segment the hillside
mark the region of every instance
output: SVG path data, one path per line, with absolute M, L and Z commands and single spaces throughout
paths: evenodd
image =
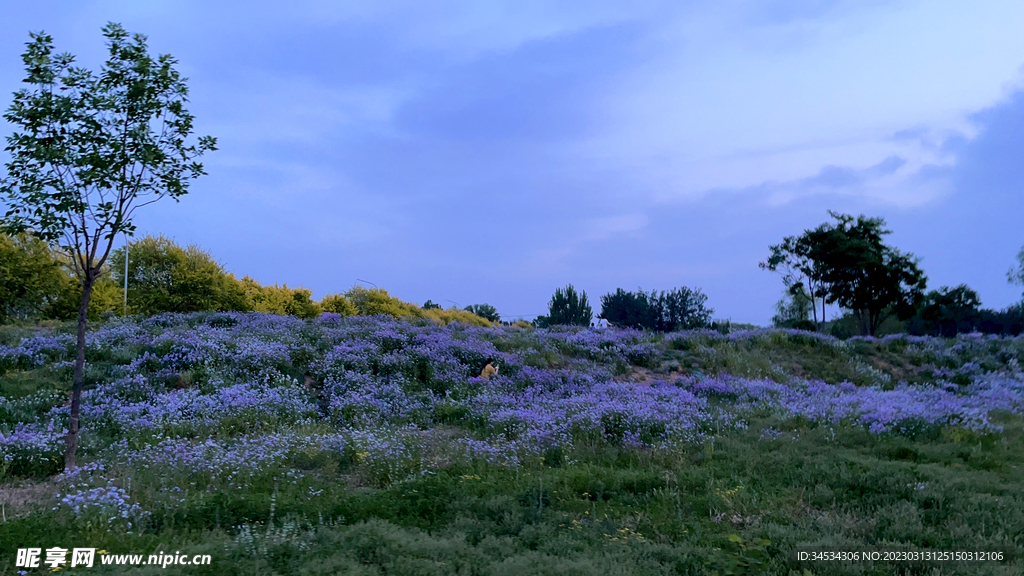
M 89 546 L 114 554 L 170 552 L 211 555 L 210 566 L 170 567 L 155 573 L 210 574 L 891 574 L 899 567 L 920 574 L 1019 574 L 1024 568 L 1024 435 L 1024 339 L 968 336 L 947 339 L 895 336 L 844 341 L 800 331 L 688 332 L 662 335 L 626 330 L 490 328 L 384 318 L 323 316 L 316 321 L 254 313 L 197 314 L 108 322 L 89 334 L 79 471 L 61 475 L 73 338 L 63 327 L 0 329 L 0 496 L 6 520 L 0 523 L 0 573 L 14 573 L 15 548 Z M 796 548 L 812 546 L 1000 550 L 1013 559 L 987 564 L 813 563 L 797 561 Z M 486 359 L 495 358 L 499 374 L 485 381 L 477 377 Z M 125 566 L 104 573 L 145 573 Z

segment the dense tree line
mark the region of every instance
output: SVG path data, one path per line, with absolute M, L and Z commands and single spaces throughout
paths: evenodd
M 700 289 L 682 287 L 667 291 L 652 291 L 647 293 L 640 289 L 635 292 L 628 292 L 620 288 L 601 297 L 602 311 L 600 317 L 608 321 L 611 325 L 658 331 L 669 331 L 705 328 L 710 327 L 713 309 L 706 307 L 707 297 Z

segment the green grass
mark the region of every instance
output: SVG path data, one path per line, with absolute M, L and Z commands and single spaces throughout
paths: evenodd
M 88 547 L 145 554 L 159 550 L 212 555 L 212 567 L 92 568 L 94 574 L 237 574 L 496 575 L 795 574 L 799 575 L 968 574 L 1022 574 L 1024 557 L 999 565 L 806 564 L 795 561 L 794 552 L 800 546 L 890 547 L 905 546 L 952 550 L 985 548 L 1024 549 L 1024 420 L 1001 414 L 1002 433 L 982 435 L 958 428 L 926 429 L 915 436 L 877 435 L 852 426 L 828 427 L 763 415 L 750 418 L 748 428 L 723 431 L 704 443 L 684 445 L 656 454 L 614 449 L 598 444 L 517 468 L 480 464 L 451 466 L 407 480 L 372 477 L 356 464 L 356 456 L 295 455 L 285 464 L 238 490 L 219 485 L 186 491 L 180 506 L 154 510 L 142 526 L 130 531 L 87 524 L 52 510 L 54 501 L 44 496 L 9 506 L 0 527 L 0 572 L 13 573 L 14 548 L 32 546 Z M 919 366 L 905 353 L 906 343 L 829 345 L 806 338 L 777 336 L 747 341 L 708 340 L 665 351 L 657 364 L 664 378 L 672 374 L 719 374 L 784 379 L 792 376 L 869 384 L 878 379 L 928 381 L 920 366 L 938 360 L 923 353 Z M 20 402 L 0 410 L 0 424 L 29 420 L 56 405 L 66 380 L 44 368 L 0 373 L 0 395 Z M 138 497 L 170 483 L 187 486 L 196 478 L 161 478 L 155 470 L 122 470 L 115 473 L 131 480 L 129 492 Z M 441 407 L 436 417 L 439 422 L 472 428 L 460 410 Z M 562 365 L 564 358 L 551 352 L 530 359 L 540 366 Z M 118 359 L 101 359 L 93 367 L 97 379 Z M 0 499 L 15 492 L 24 482 L 0 486 Z M 303 478 L 292 480 L 284 472 L 299 469 Z M 774 439 L 761 435 L 768 428 L 779 431 Z
M 309 574 L 351 569 L 364 574 L 511 574 L 515 573 L 702 574 L 705 568 L 757 561 L 756 540 L 768 538 L 766 567 L 772 573 L 853 574 L 890 574 L 893 566 L 807 567 L 791 559 L 795 546 L 865 546 L 898 545 L 951 549 L 1000 546 L 1019 549 L 1024 528 L 1024 425 L 1018 418 L 1005 418 L 1006 432 L 995 437 L 950 431 L 919 440 L 847 430 L 833 435 L 827 428 L 789 430 L 774 440 L 760 440 L 761 427 L 778 422 L 753 422 L 749 429 L 724 433 L 707 446 L 693 446 L 664 457 L 594 452 L 580 465 L 516 469 L 486 466 L 456 467 L 382 488 L 353 485 L 338 462 L 308 462 L 306 479 L 297 484 L 264 482 L 244 491 L 192 495 L 185 506 L 172 511 L 156 511 L 147 529 L 131 534 L 84 527 L 45 509 L 0 523 L 0 541 L 20 546 L 43 542 L 127 551 L 177 550 L 213 554 L 216 569 L 178 572 L 202 574 Z M 938 572 L 910 571 L 916 574 L 1019 574 L 1020 561 L 1012 566 L 950 567 Z M 261 542 L 239 540 L 241 532 L 263 538 Z M 308 497 L 310 485 L 325 491 L 317 498 Z

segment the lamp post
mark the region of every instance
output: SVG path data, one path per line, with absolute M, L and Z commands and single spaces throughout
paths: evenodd
M 364 283 L 372 285 L 375 289 L 379 289 L 377 285 L 371 282 L 361 279 L 357 278 L 356 280 L 359 282 L 364 282 Z

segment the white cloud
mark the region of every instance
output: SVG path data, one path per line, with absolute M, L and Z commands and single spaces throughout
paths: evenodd
M 658 183 L 649 195 L 661 201 L 692 198 L 714 188 L 748 187 L 771 181 L 781 182 L 809 177 L 828 165 L 865 167 L 897 154 L 909 160 L 903 177 L 925 164 L 947 164 L 953 160 L 925 142 L 893 141 L 893 133 L 917 125 L 930 134 L 973 133 L 967 115 L 995 103 L 1019 82 L 1024 53 L 1024 37 L 1016 32 L 1024 18 L 1024 3 L 952 4 L 907 2 L 897 5 L 842 11 L 839 17 L 752 26 L 742 10 L 722 8 L 668 22 L 660 33 L 661 54 L 624 76 L 615 89 L 602 98 L 609 122 L 597 136 L 572 148 L 566 153 L 590 158 L 594 163 L 643 174 L 644 179 Z M 920 203 L 936 197 L 937 190 L 927 189 L 905 194 L 899 203 Z M 890 195 L 874 191 L 898 188 L 899 182 L 880 182 L 862 193 L 884 199 Z

